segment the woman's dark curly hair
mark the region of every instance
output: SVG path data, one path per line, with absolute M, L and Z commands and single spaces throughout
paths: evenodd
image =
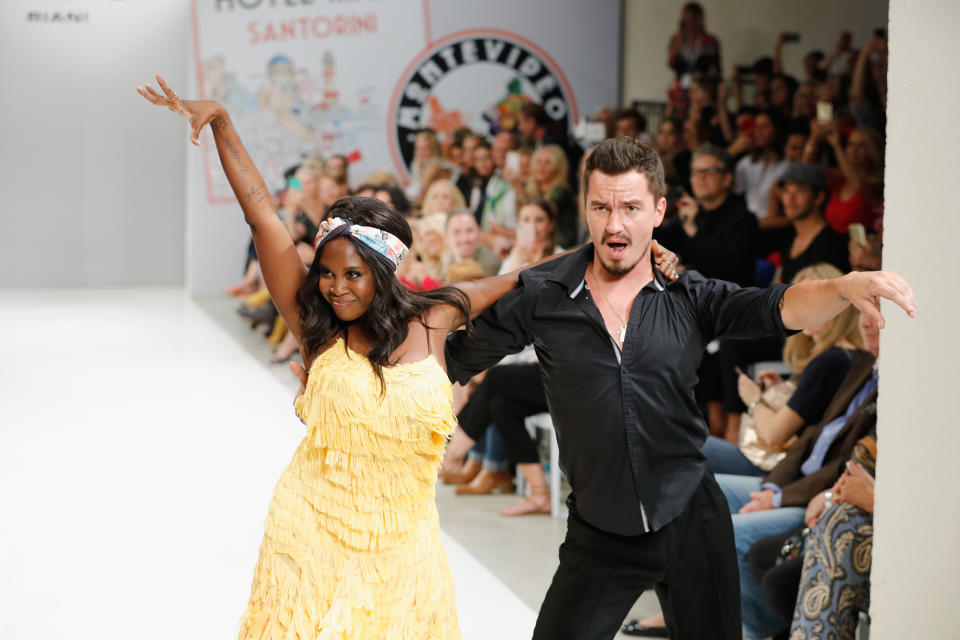
M 388 357 L 407 339 L 409 320 L 417 318 L 426 325 L 425 316 L 430 309 L 440 304 L 449 304 L 460 310 L 470 330 L 470 300 L 461 290 L 449 286 L 424 292 L 414 292 L 399 282 L 391 265 L 379 254 L 351 236 L 346 234 L 373 274 L 375 286 L 375 294 L 370 306 L 363 316 L 349 323 L 340 320 L 319 290 L 320 267 L 323 247 L 316 254 L 307 274 L 296 295 L 302 326 L 302 347 L 312 357 L 337 336 L 342 336 L 346 342 L 350 326 L 361 328 L 371 339 L 372 347 L 367 356 L 381 384 L 381 391 L 384 387 L 383 367 L 391 365 Z M 374 198 L 348 197 L 335 201 L 326 216 L 343 218 L 351 223 L 385 230 L 398 238 L 408 247 L 412 248 L 413 236 L 409 225 L 402 215 L 386 204 Z

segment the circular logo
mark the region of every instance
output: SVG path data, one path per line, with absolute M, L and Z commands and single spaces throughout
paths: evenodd
M 561 131 L 569 131 L 571 122 L 577 121 L 576 106 L 568 83 L 553 60 L 537 46 L 515 34 L 496 30 L 468 30 L 452 34 L 434 43 L 411 63 L 402 75 L 393 95 L 388 126 L 393 159 L 400 173 L 410 175 L 413 159 L 415 134 L 425 128 L 433 129 L 443 139 L 462 126 L 483 134 L 514 129 L 519 112 L 527 102 L 539 103 Z

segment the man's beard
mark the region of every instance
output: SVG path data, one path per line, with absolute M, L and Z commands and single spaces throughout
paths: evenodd
M 816 207 L 812 206 L 802 211 L 797 215 L 792 217 L 787 216 L 792 222 L 796 222 L 804 220 L 808 218 L 816 211 Z
M 651 240 L 648 240 L 646 245 L 636 260 L 628 264 L 624 263 L 617 265 L 608 265 L 604 260 L 602 256 L 600 259 L 601 265 L 610 275 L 617 276 L 622 276 L 632 271 L 648 252 L 651 245 Z

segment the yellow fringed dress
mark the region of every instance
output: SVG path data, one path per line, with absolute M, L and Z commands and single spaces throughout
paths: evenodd
M 457 424 L 451 409 L 451 386 L 436 358 L 384 368 L 384 395 L 368 360 L 338 341 L 313 362 L 304 394 L 296 404 L 308 432 L 278 482 L 270 507 L 248 607 L 241 623 L 240 640 L 460 639 L 455 608 L 452 578 L 441 542 L 434 492 L 438 469 L 447 438 Z

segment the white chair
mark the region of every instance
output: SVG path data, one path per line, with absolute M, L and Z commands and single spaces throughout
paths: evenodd
M 547 431 L 550 443 L 550 456 L 549 485 L 551 496 L 551 515 L 556 518 L 566 518 L 566 509 L 561 507 L 560 495 L 562 490 L 562 481 L 559 463 L 559 447 L 551 417 L 549 413 L 545 412 L 529 416 L 525 420 L 525 425 L 531 436 L 536 439 L 536 435 L 539 430 Z M 518 474 L 517 485 L 517 494 L 526 495 L 527 491 L 526 483 L 521 474 Z

